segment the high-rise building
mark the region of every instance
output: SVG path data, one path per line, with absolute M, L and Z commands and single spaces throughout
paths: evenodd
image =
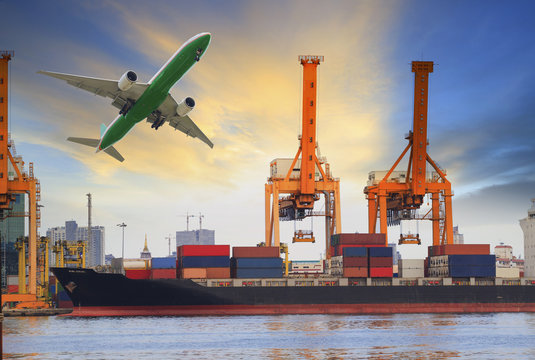
M 520 225 L 523 231 L 524 235 L 524 277 L 535 277 L 535 198 L 530 200 L 533 202 L 531 207 L 528 211 L 528 216 L 525 218 L 520 220 Z
M 88 241 L 88 227 L 79 227 L 75 221 L 66 221 L 65 226 L 59 227 L 49 228 L 46 233 L 52 244 L 53 244 L 57 241 L 65 240 L 70 241 L 84 241 L 86 244 L 86 267 L 94 267 L 98 265 L 105 265 L 105 228 L 102 226 L 92 226 L 91 237 L 90 241 Z
M 3 216 L 12 215 L 0 220 L 0 238 L 1 242 L 0 251 L 0 258 L 2 265 L 2 276 L 7 275 L 14 275 L 18 274 L 18 253 L 14 246 L 17 239 L 25 236 L 25 217 L 23 216 L 25 212 L 25 198 L 24 194 L 16 194 L 15 199 L 11 204 L 12 206 L 10 210 L 4 210 Z M 2 278 L 2 285 L 6 285 L 4 283 L 5 278 Z
M 464 244 L 464 234 L 460 234 L 459 231 L 458 226 L 454 226 L 456 227 L 453 227 L 453 243 L 456 244 Z
M 183 245 L 215 245 L 215 230 L 199 229 L 201 230 L 183 231 L 176 231 L 176 243 L 177 247 Z

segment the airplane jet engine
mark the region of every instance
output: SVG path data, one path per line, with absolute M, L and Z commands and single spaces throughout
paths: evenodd
M 135 83 L 137 80 L 137 74 L 133 71 L 126 71 L 121 77 L 118 83 L 118 88 L 122 91 L 126 91 L 130 89 Z
M 190 97 L 187 97 L 184 99 L 177 105 L 176 112 L 180 117 L 184 116 L 190 112 L 194 107 L 195 103 L 194 99 Z

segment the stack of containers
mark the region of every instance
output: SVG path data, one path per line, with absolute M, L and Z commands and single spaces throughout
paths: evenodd
M 176 273 L 178 278 L 187 279 L 199 279 L 212 278 L 223 279 L 230 278 L 230 245 L 182 245 L 177 248 L 177 261 Z
M 231 274 L 233 278 L 281 278 L 283 273 L 283 262 L 279 255 L 280 253 L 279 247 L 234 247 L 232 252 L 231 265 Z
M 495 277 L 496 275 L 495 255 L 444 255 L 440 256 L 435 256 L 430 258 L 430 264 L 429 273 L 430 277 L 455 277 L 459 278 L 476 277 Z
M 398 265 L 399 277 L 404 278 L 420 278 L 425 276 L 425 259 L 400 259 Z
M 490 244 L 452 244 L 450 245 L 430 246 L 428 252 L 429 256 L 428 265 L 428 273 L 430 277 L 496 277 L 496 264 L 495 255 L 490 255 Z
M 176 259 L 173 257 L 153 257 L 152 260 L 151 274 L 150 279 L 171 279 L 176 278 Z
M 347 247 L 343 249 L 343 257 L 342 261 L 343 265 L 343 277 L 368 277 L 368 248 L 364 247 Z
M 393 278 L 393 257 L 392 252 L 393 252 L 391 247 L 369 247 L 368 250 L 369 258 L 368 256 L 369 264 L 369 277 L 382 277 Z
M 343 256 L 343 249 L 349 247 L 370 247 L 372 246 L 377 247 L 384 246 L 386 242 L 386 238 L 385 234 L 351 233 L 344 233 L 340 234 L 336 234 L 331 236 L 331 257 L 338 256 Z

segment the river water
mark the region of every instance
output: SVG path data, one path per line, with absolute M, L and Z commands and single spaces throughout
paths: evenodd
M 4 358 L 11 359 L 262 359 L 507 359 L 535 359 L 535 314 L 520 313 L 500 314 L 412 314 L 361 316 L 321 315 L 239 316 L 223 317 L 150 317 L 98 318 L 71 318 L 61 317 L 5 318 L 3 328 Z

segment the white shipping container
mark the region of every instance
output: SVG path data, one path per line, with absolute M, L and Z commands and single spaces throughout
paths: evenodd
M 112 260 L 112 264 L 111 265 L 113 270 L 142 269 L 150 269 L 150 260 L 138 259 L 126 259 L 118 258 Z
M 18 275 L 7 275 L 7 285 L 18 285 Z
M 503 268 L 505 267 L 496 267 L 496 277 L 499 278 L 519 278 L 520 276 L 520 269 L 515 267 Z
M 399 269 L 424 269 L 424 259 L 400 259 L 398 263 L 399 267 Z
M 437 267 L 448 266 L 448 262 L 449 256 L 447 255 L 442 255 L 438 256 L 433 256 L 429 258 L 429 266 L 432 267 Z
M 331 268 L 342 268 L 343 266 L 343 256 L 335 256 L 337 257 L 332 257 L 331 260 L 330 264 Z
M 399 277 L 404 278 L 417 278 L 424 277 L 425 273 L 423 268 L 419 269 L 415 268 L 399 268 Z

